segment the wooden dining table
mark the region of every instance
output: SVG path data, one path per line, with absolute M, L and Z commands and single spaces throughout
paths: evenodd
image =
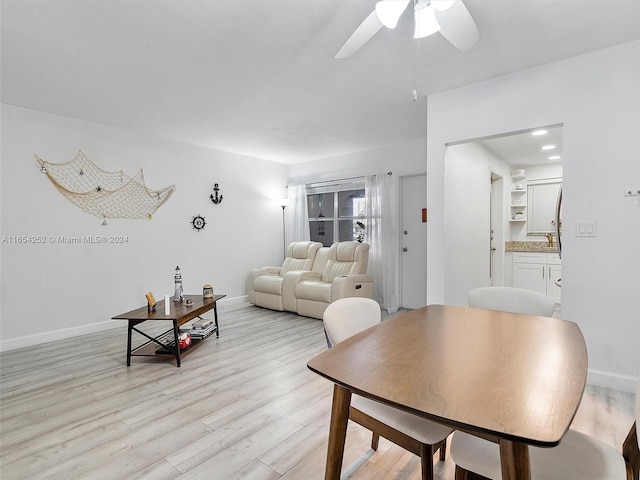
M 528 446 L 552 447 L 558 445 L 573 420 L 583 394 L 587 372 L 587 351 L 583 335 L 576 323 L 557 319 L 457 306 L 429 305 L 391 318 L 332 347 L 309 361 L 308 369 L 334 382 L 333 398 L 326 463 L 325 480 L 340 479 L 351 396 L 357 394 L 443 424 L 499 443 L 503 480 L 527 480 L 531 478 Z

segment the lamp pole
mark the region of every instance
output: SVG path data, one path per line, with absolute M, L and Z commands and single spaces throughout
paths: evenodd
M 282 212 L 283 234 L 283 259 L 286 258 L 286 227 L 285 214 L 285 210 L 289 202 L 288 198 L 284 198 L 280 200 L 280 205 L 282 208 Z

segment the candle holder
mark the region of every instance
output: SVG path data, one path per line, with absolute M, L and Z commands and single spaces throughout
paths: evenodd
M 151 312 L 151 311 L 155 311 L 156 307 L 156 301 L 153 294 L 150 291 L 145 294 L 145 296 L 147 300 L 148 311 Z

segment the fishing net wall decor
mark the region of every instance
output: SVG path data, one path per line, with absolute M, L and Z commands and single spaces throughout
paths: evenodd
M 41 166 L 41 170 L 59 191 L 71 202 L 86 212 L 104 219 L 104 225 L 107 218 L 151 219 L 153 214 L 160 206 L 166 202 L 175 190 L 175 184 L 160 190 L 152 190 L 146 187 L 142 169 L 132 178 L 121 172 L 106 172 L 93 163 L 80 149 L 75 158 L 69 162 L 58 164 L 51 163 L 35 156 L 37 163 Z

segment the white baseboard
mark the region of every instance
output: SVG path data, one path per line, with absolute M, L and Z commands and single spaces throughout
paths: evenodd
M 107 320 L 107 321 L 95 323 L 36 334 L 0 341 L 0 351 L 7 351 L 41 344 L 69 338 L 98 332 L 124 326 L 123 322 L 118 320 Z
M 120 327 L 127 324 L 120 320 L 106 320 L 108 321 L 94 323 L 85 325 L 36 334 L 0 341 L 0 352 L 37 345 L 45 343 L 108 330 Z M 248 302 L 248 295 L 230 298 L 223 298 L 217 302 L 221 311 L 226 306 L 232 306 Z
M 587 383 L 591 385 L 623 391 L 635 393 L 638 379 L 632 376 L 618 374 L 599 370 L 589 369 L 587 376 Z
M 245 295 L 241 296 L 228 298 L 226 297 L 218 301 L 218 303 L 221 309 L 228 306 L 233 306 L 245 303 L 248 303 L 248 295 Z

